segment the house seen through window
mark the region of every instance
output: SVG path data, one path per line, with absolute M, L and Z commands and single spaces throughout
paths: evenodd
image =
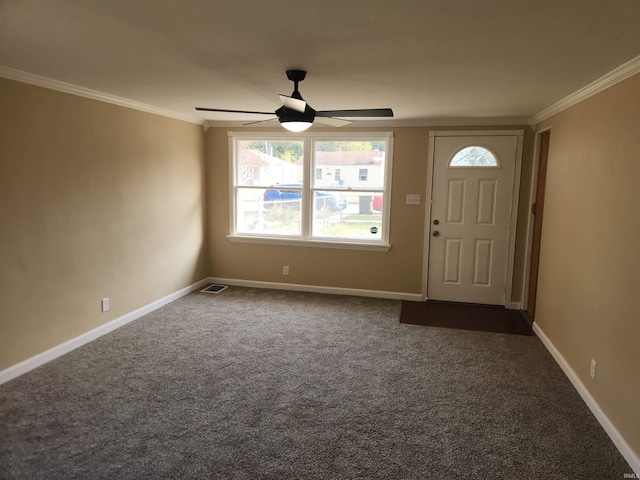
M 392 134 L 384 134 L 271 134 L 264 138 L 255 132 L 231 133 L 231 158 L 233 190 L 231 237 L 286 240 L 388 245 L 389 227 L 388 197 L 390 186 Z

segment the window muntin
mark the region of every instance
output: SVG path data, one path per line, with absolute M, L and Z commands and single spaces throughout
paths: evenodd
M 451 159 L 448 166 L 454 168 L 498 168 L 500 167 L 498 159 L 490 150 L 480 146 L 469 146 L 458 151 Z
M 356 134 L 275 134 L 270 138 L 262 138 L 254 132 L 229 132 L 233 190 L 231 212 L 232 218 L 231 237 L 274 239 L 342 244 L 379 244 L 388 248 L 389 203 L 388 198 L 391 170 L 392 133 L 370 135 Z M 337 169 L 339 177 L 337 182 L 335 177 Z

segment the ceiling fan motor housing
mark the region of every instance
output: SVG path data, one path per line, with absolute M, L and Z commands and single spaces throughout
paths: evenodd
M 300 112 L 283 106 L 276 110 L 276 114 L 280 122 L 280 123 L 287 122 L 305 122 L 312 123 L 315 118 L 316 111 L 307 104 L 304 112 Z

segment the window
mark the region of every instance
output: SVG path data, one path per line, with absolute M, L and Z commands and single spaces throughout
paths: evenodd
M 470 146 L 460 150 L 454 155 L 449 163 L 449 167 L 480 167 L 499 168 L 499 164 L 496 156 L 490 151 L 483 147 L 477 146 Z
M 350 248 L 364 248 L 385 250 L 389 248 L 389 207 L 393 137 L 391 133 L 360 134 L 356 133 L 307 133 L 302 134 L 270 133 L 265 136 L 256 132 L 230 132 L 231 194 L 231 226 L 229 240 L 236 241 L 295 244 Z

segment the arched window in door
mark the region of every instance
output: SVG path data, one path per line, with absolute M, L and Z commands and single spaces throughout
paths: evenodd
M 477 146 L 469 146 L 458 151 L 451 159 L 447 167 L 456 168 L 467 167 L 494 168 L 501 168 L 497 157 L 489 150 L 483 147 Z

